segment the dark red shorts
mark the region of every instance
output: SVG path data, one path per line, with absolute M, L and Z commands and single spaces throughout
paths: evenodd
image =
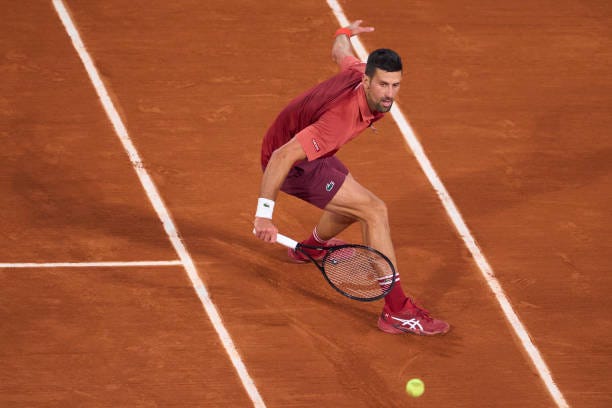
M 324 209 L 338 191 L 344 182 L 349 171 L 340 160 L 333 156 L 316 159 L 312 161 L 303 161 L 296 164 L 290 171 L 281 188 L 283 192 L 294 196 L 312 204 L 322 209 Z

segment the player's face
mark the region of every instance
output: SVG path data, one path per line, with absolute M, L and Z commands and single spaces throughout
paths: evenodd
M 399 90 L 400 86 L 402 71 L 391 72 L 385 71 L 377 68 L 372 78 L 371 78 L 364 74 L 364 88 L 368 104 L 372 111 L 377 111 L 382 113 L 387 112 L 391 109 L 395 98 Z

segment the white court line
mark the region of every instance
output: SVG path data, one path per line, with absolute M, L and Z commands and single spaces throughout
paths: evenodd
M 182 262 L 178 259 L 173 261 L 138 261 L 116 262 L 111 261 L 107 262 L 67 262 L 45 263 L 0 263 L 0 268 L 72 268 L 95 267 L 127 267 L 150 266 L 181 266 Z
M 394 104 L 391 113 L 406 141 L 413 152 L 418 162 L 440 199 L 449 217 L 477 264 L 482 274 L 499 303 L 507 319 L 536 368 L 545 385 L 558 407 L 563 408 L 568 408 L 569 405 L 553 379 L 549 369 L 537 348 L 530 338 L 526 329 L 513 309 L 492 269 L 464 221 L 448 192 L 432 166 L 421 145 L 398 105 Z M 342 28 L 350 23 L 336 0 L 327 0 L 328 4 Z M 368 54 L 358 38 L 352 37 L 353 46 L 359 57 L 363 60 L 367 59 Z
M 256 407 L 266 407 L 237 350 L 215 306 L 212 301 L 204 284 L 199 276 L 192 258 L 183 243 L 172 219 L 157 189 L 145 168 L 113 103 L 69 14 L 61 0 L 53 0 L 53 4 L 86 70 L 106 113 L 114 128 L 136 172 L 138 177 L 166 232 L 192 284 L 236 371 L 247 393 Z

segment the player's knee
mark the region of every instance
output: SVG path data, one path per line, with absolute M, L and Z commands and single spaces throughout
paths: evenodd
M 382 222 L 386 223 L 388 218 L 388 210 L 385 202 L 377 197 L 373 196 L 369 202 L 367 206 L 366 215 L 366 221 L 378 223 Z

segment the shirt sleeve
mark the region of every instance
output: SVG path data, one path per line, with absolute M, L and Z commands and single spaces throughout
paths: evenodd
M 353 55 L 347 55 L 342 59 L 340 63 L 340 67 L 341 71 L 343 71 L 349 69 L 353 69 L 357 70 L 361 72 L 365 72 L 365 64 L 363 63 Z
M 338 113 L 331 110 L 321 116 L 318 121 L 308 126 L 295 135 L 296 138 L 306 153 L 309 162 L 325 155 L 333 152 L 339 148 L 339 142 L 342 138 L 342 134 L 343 130 L 341 125 L 342 121 L 339 117 Z

